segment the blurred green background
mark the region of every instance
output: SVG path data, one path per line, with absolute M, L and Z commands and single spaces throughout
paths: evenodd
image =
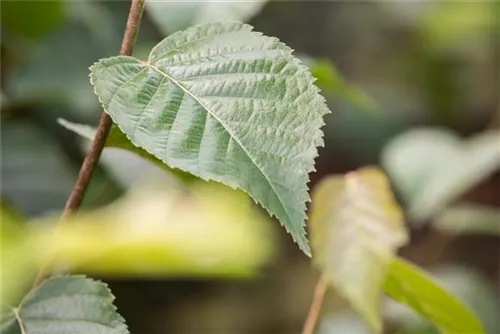
M 311 69 L 333 113 L 326 117 L 325 147 L 320 149 L 310 187 L 328 174 L 343 173 L 368 164 L 381 164 L 389 175 L 408 217 L 412 241 L 400 253 L 430 271 L 479 314 L 489 333 L 500 333 L 500 260 L 500 138 L 497 131 L 500 126 L 500 2 L 408 1 L 348 1 L 162 2 L 148 2 L 134 56 L 146 60 L 149 50 L 165 36 L 190 25 L 215 20 L 239 20 L 249 22 L 257 30 L 286 42 Z M 57 252 L 65 255 L 66 267 L 107 281 L 117 298 L 115 303 L 134 333 L 298 333 L 302 327 L 318 274 L 281 227 L 242 195 L 241 202 L 233 203 L 234 195 L 215 185 L 186 184 L 142 158 L 117 148 L 107 148 L 85 199 L 82 225 L 102 219 L 130 223 L 123 235 L 136 237 L 136 229 L 151 232 L 120 248 L 109 250 L 101 245 L 116 242 L 92 237 L 107 233 L 97 229 L 71 231 L 53 240 Z M 1 1 L 1 150 L 2 253 L 12 250 L 11 267 L 21 271 L 28 253 L 47 247 L 33 244 L 7 249 L 5 237 L 22 239 L 14 230 L 16 225 L 42 225 L 62 209 L 90 143 L 58 124 L 58 118 L 96 126 L 101 110 L 88 79 L 88 67 L 98 59 L 118 54 L 129 5 L 128 1 Z M 362 322 L 336 295 L 330 295 L 319 328 L 319 333 L 368 333 Z M 384 305 L 385 333 L 437 333 L 431 325 L 397 304 L 388 301 Z M 12 271 L 20 291 L 28 284 L 33 273 L 29 269 L 23 274 Z M 203 209 L 208 200 L 212 219 L 193 213 Z M 160 227 L 174 221 L 185 230 Z M 100 264 L 89 265 L 94 253 L 102 257 Z M 183 193 L 194 187 L 197 201 Z M 147 213 L 160 208 L 160 212 L 150 220 Z M 165 184 L 165 189 L 148 188 L 153 184 Z M 253 213 L 241 217 L 242 206 Z M 152 242 L 154 233 L 163 237 Z

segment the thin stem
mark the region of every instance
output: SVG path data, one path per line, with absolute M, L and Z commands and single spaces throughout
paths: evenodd
M 322 274 L 318 280 L 315 287 L 313 299 L 311 305 L 309 309 L 308 315 L 303 328 L 302 334 L 313 334 L 318 320 L 322 305 L 328 286 L 328 278 L 326 274 Z
M 79 209 L 83 201 L 85 193 L 98 163 L 110 129 L 112 124 L 112 121 L 109 115 L 103 112 L 93 141 L 89 151 L 81 166 L 76 183 L 67 201 L 61 216 L 61 221 L 65 220 Z M 120 51 L 120 55 L 127 56 L 132 55 L 133 50 L 138 34 L 142 16 L 145 5 L 145 0 L 132 0 Z M 40 270 L 33 284 L 33 288 L 38 286 L 43 280 L 51 275 L 51 269 L 48 264 Z

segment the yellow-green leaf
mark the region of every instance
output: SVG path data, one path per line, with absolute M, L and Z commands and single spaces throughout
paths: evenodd
M 244 194 L 215 183 L 200 182 L 186 186 L 179 184 L 169 184 L 161 179 L 157 178 L 131 189 L 125 197 L 107 207 L 92 211 L 79 213 L 69 218 L 68 223 L 57 227 L 57 217 L 33 225 L 30 237 L 34 249 L 43 249 L 47 258 L 52 259 L 54 267 L 79 272 L 109 276 L 134 277 L 207 276 L 217 277 L 226 276 L 248 276 L 254 273 L 269 259 L 272 252 L 272 238 L 264 216 L 260 214 Z
M 361 90 L 345 81 L 333 63 L 326 59 L 319 59 L 317 60 L 311 60 L 309 66 L 312 74 L 317 80 L 315 83 L 326 93 L 340 99 L 358 110 L 373 113 L 378 112 L 378 108 L 374 102 Z
M 311 220 L 311 242 L 313 249 L 313 258 L 316 265 L 327 274 L 333 286 L 365 319 L 375 332 L 380 332 L 382 327 L 380 316 L 380 302 L 382 294 L 382 284 L 395 250 L 407 241 L 407 237 L 402 214 L 392 195 L 387 178 L 378 168 L 367 167 L 343 176 L 332 176 L 325 179 L 314 189 L 313 196 Z
M 442 287 L 423 271 L 406 261 L 400 258 L 393 258 L 390 264 L 390 268 L 384 283 L 384 290 L 389 296 L 402 303 L 407 305 L 424 317 L 433 321 L 441 332 L 447 334 L 480 334 L 484 333 L 484 329 L 476 314 L 460 301 Z

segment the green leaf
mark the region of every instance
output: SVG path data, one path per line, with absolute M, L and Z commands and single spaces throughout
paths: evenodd
M 313 170 L 318 145 L 323 145 L 322 133 L 323 117 L 329 110 L 313 83 L 314 79 L 303 64 L 291 54 L 292 50 L 277 40 L 252 31 L 252 27 L 239 23 L 212 23 L 190 28 L 167 37 L 153 49 L 148 60 L 144 62 L 132 57 L 116 57 L 104 59 L 92 66 L 91 80 L 105 110 L 134 144 L 146 150 L 171 167 L 179 168 L 207 180 L 215 180 L 248 193 L 270 213 L 278 217 L 306 255 L 310 252 L 304 229 L 306 203 L 309 199 L 307 183 L 309 179 L 308 173 Z
M 486 333 L 500 333 L 500 324 L 498 321 L 498 314 L 500 314 L 500 302 L 495 291 L 495 285 L 483 275 L 472 268 L 454 264 L 440 264 L 426 273 L 436 282 L 476 313 L 483 326 Z M 437 334 L 440 332 L 431 320 L 423 317 L 405 304 L 400 303 L 394 299 L 388 298 L 384 304 L 384 315 L 386 320 L 390 323 L 395 325 L 399 329 L 398 333 L 413 333 L 417 334 L 426 333 L 430 334 L 433 333 Z
M 358 110 L 373 113 L 377 113 L 377 106 L 363 91 L 345 82 L 341 75 L 332 62 L 326 59 L 319 59 L 310 61 L 309 67 L 313 76 L 317 79 L 316 83 L 324 92 L 342 100 L 351 105 Z
M 384 148 L 382 161 L 391 178 L 401 192 L 409 208 L 409 215 L 416 221 L 423 221 L 438 214 L 453 201 L 488 177 L 500 167 L 500 151 L 497 146 L 500 141 L 500 132 L 491 130 L 483 133 L 465 141 L 458 138 L 456 134 L 439 128 L 425 128 L 407 132 L 394 139 Z
M 443 333 L 456 334 L 462 333 L 465 334 L 480 334 L 485 332 L 478 318 L 470 309 L 435 282 L 421 270 L 401 258 L 394 258 L 390 264 L 390 269 L 384 283 L 384 291 L 390 296 L 398 301 L 407 305 L 424 317 L 430 319 Z
M 457 2 L 440 2 L 430 3 L 427 7 L 422 16 L 418 28 L 425 47 L 435 52 L 441 52 L 455 49 L 459 51 L 474 51 L 474 49 L 482 49 L 481 46 L 485 45 L 489 45 L 491 36 L 498 36 L 500 25 L 498 18 L 500 8 L 498 2 L 494 1 L 463 2 L 459 1 Z
M 14 308 L 10 317 L 6 319 L 1 328 L 1 332 L 7 334 L 31 334 L 78 333 L 125 334 L 129 332 L 123 318 L 116 312 L 116 308 L 113 304 L 114 297 L 105 284 L 82 276 L 58 276 L 46 280 L 37 288 L 29 293 L 18 307 Z
M 42 37 L 54 30 L 62 21 L 64 17 L 64 10 L 65 2 L 61 0 L 54 0 L 50 1 L 1 1 L 1 19 L 2 27 L 21 36 L 33 39 L 37 39 Z
M 171 277 L 176 276 L 201 277 L 249 277 L 271 258 L 273 247 L 273 239 L 266 216 L 256 210 L 247 195 L 217 183 L 195 182 L 187 185 L 177 182 L 168 182 L 166 175 L 158 175 L 133 187 L 126 196 L 106 207 L 88 212 L 82 212 L 69 218 L 68 224 L 58 226 L 59 217 L 50 217 L 45 221 L 35 222 L 31 231 L 27 236 L 31 244 L 53 262 L 55 267 L 62 266 L 69 271 L 123 278 L 128 277 Z
M 381 332 L 380 305 L 383 281 L 395 250 L 407 241 L 407 237 L 402 214 L 392 195 L 387 178 L 378 168 L 367 167 L 343 176 L 332 176 L 325 179 L 314 189 L 311 218 L 311 240 L 315 264 L 328 275 L 334 287 L 365 319 L 374 331 Z
M 171 34 L 197 24 L 207 23 L 217 21 L 246 21 L 258 13 L 267 1 L 263 0 L 243 1 L 205 1 L 195 2 L 191 1 L 181 2 L 151 1 L 147 1 L 147 12 L 152 18 L 165 35 Z
M 185 182 L 189 182 L 197 179 L 190 174 L 178 169 L 173 169 L 166 165 L 160 160 L 145 150 L 132 144 L 132 143 L 122 131 L 114 124 L 113 124 L 108 135 L 105 146 L 110 147 L 123 149 L 134 153 L 154 163 Z M 82 137 L 92 141 L 95 135 L 96 129 L 87 125 L 70 122 L 64 119 L 58 118 L 58 123 L 67 129 L 81 136 Z
M 22 294 L 23 290 L 27 288 L 31 282 L 32 275 L 36 274 L 38 255 L 30 245 L 26 239 L 25 222 L 25 218 L 6 198 L 2 197 L 0 211 L 0 229 L 1 227 L 0 238 L 1 249 L 0 256 L 0 261 L 2 269 L 0 273 L 1 278 L 0 291 L 1 304 L 3 309 L 8 305 L 12 305 L 18 302 Z

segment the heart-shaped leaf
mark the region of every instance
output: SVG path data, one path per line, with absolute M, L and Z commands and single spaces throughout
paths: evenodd
M 308 173 L 314 169 L 314 159 L 317 155 L 317 146 L 323 144 L 321 127 L 324 123 L 323 116 L 329 111 L 307 68 L 296 58 L 292 56 L 292 50 L 278 40 L 253 31 L 251 26 L 239 23 L 212 23 L 193 27 L 169 36 L 153 48 L 148 60 L 144 62 L 132 57 L 123 56 L 104 59 L 92 66 L 91 81 L 105 110 L 134 144 L 143 148 L 170 166 L 184 170 L 206 180 L 215 180 L 247 192 L 271 214 L 277 216 L 304 252 L 309 255 L 309 247 L 304 229 L 306 203 L 309 199 L 307 183 L 309 179 Z
M 383 282 L 395 250 L 407 241 L 407 237 L 402 214 L 394 199 L 387 179 L 381 171 L 372 167 L 367 167 L 343 176 L 333 176 L 325 179 L 314 189 L 311 219 L 311 240 L 316 265 L 327 275 L 336 290 L 363 316 L 374 331 L 381 332 L 380 305 Z
M 409 207 L 409 215 L 417 221 L 423 221 L 435 215 L 465 192 L 490 175 L 500 167 L 500 152 L 499 148 L 500 132 L 496 131 L 488 131 L 464 142 L 454 134 L 446 130 L 429 128 L 414 130 L 403 134 L 390 143 L 384 150 L 383 157 L 383 163 L 389 174 L 401 192 Z
M 68 333 L 81 334 L 97 333 L 106 334 L 128 334 L 129 332 L 123 318 L 116 312 L 116 308 L 113 304 L 114 297 L 105 284 L 82 276 L 59 276 L 48 279 L 26 296 L 19 306 L 13 309 L 11 315 L 5 319 L 1 327 L 1 333 L 8 334 L 29 334 L 33 333 L 40 334 Z

